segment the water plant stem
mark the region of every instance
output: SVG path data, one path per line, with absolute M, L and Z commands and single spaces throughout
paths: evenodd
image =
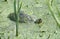
M 54 14 L 52 6 L 50 3 L 52 3 L 48 0 L 47 1 L 48 8 L 51 13 L 51 14 L 53 17 L 57 24 L 58 25 L 60 26 L 60 25 L 55 15 Z M 57 8 L 56 6 L 57 11 L 59 12 Z
M 16 22 L 16 36 L 18 36 L 18 32 L 19 20 L 19 15 L 22 5 L 22 1 L 19 7 L 19 0 L 17 0 L 17 2 L 16 4 L 16 0 L 14 0 L 14 10 Z M 17 8 L 16 7 L 17 4 Z
M 18 36 L 18 15 L 16 11 L 16 0 L 14 0 L 14 10 L 16 21 L 16 36 Z

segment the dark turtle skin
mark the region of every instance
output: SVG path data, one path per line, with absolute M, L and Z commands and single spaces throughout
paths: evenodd
M 35 24 L 39 24 L 42 23 L 42 19 L 40 18 L 35 21 L 34 22 Z
M 34 21 L 31 16 L 26 14 L 22 11 L 20 11 L 19 16 L 19 22 L 21 23 L 32 22 Z M 10 13 L 8 16 L 9 19 L 13 21 L 16 21 L 15 14 L 16 13 Z

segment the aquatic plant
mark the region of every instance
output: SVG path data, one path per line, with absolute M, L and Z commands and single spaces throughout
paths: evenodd
M 46 1 L 47 3 L 48 8 L 51 13 L 51 14 L 59 27 L 60 27 L 60 24 L 57 18 L 54 14 L 55 14 L 53 10 L 52 4 L 53 2 L 53 0 L 48 0 Z M 55 6 L 56 10 L 59 16 L 60 16 L 60 12 L 57 7 L 55 4 Z
M 19 20 L 19 12 L 21 8 L 22 4 L 22 1 L 19 7 L 19 0 L 15 0 L 14 1 L 14 10 L 16 21 L 16 36 L 18 36 L 18 32 Z M 18 7 L 16 9 L 16 4 Z M 15 2 L 17 1 L 17 3 Z

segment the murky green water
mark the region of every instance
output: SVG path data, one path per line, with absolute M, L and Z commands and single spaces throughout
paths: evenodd
M 22 9 L 25 13 L 30 15 L 34 15 L 38 18 L 41 18 L 42 19 L 42 23 L 38 24 L 32 23 L 19 23 L 19 27 L 18 25 L 19 29 L 19 37 L 18 35 L 17 39 L 60 39 L 60 30 L 55 21 L 50 13 L 46 4 L 46 0 L 21 0 L 23 5 L 22 4 Z M 13 0 L 8 0 L 8 2 L 2 2 L 2 0 L 0 2 L 0 28 L 1 26 L 0 32 L 4 32 L 4 33 L 12 31 L 14 31 L 13 34 L 16 34 L 14 33 L 15 31 L 15 24 L 16 26 L 15 22 L 12 21 L 8 18 L 7 17 L 9 14 L 13 12 Z M 59 3 L 57 3 L 57 4 L 59 8 Z M 58 0 L 55 2 L 60 2 Z M 12 35 L 12 34 L 11 33 L 11 35 Z M 15 39 L 16 39 L 16 38 L 15 37 Z

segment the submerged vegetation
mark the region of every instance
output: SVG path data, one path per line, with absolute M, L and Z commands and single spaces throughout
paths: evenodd
M 14 10 L 16 21 L 16 36 L 18 36 L 18 32 L 19 20 L 19 13 L 21 9 L 22 5 L 22 2 L 19 7 L 19 0 L 15 0 L 14 1 Z M 18 7 L 16 9 L 16 4 Z M 15 2 L 17 1 L 17 3 Z
M 56 16 L 55 17 L 55 12 L 53 11 L 53 7 L 52 6 L 53 0 L 47 0 L 47 2 L 48 8 L 51 13 L 51 14 L 59 27 L 60 27 L 60 24 Z M 55 4 L 55 6 L 56 10 L 60 18 L 60 12 L 57 7 Z

